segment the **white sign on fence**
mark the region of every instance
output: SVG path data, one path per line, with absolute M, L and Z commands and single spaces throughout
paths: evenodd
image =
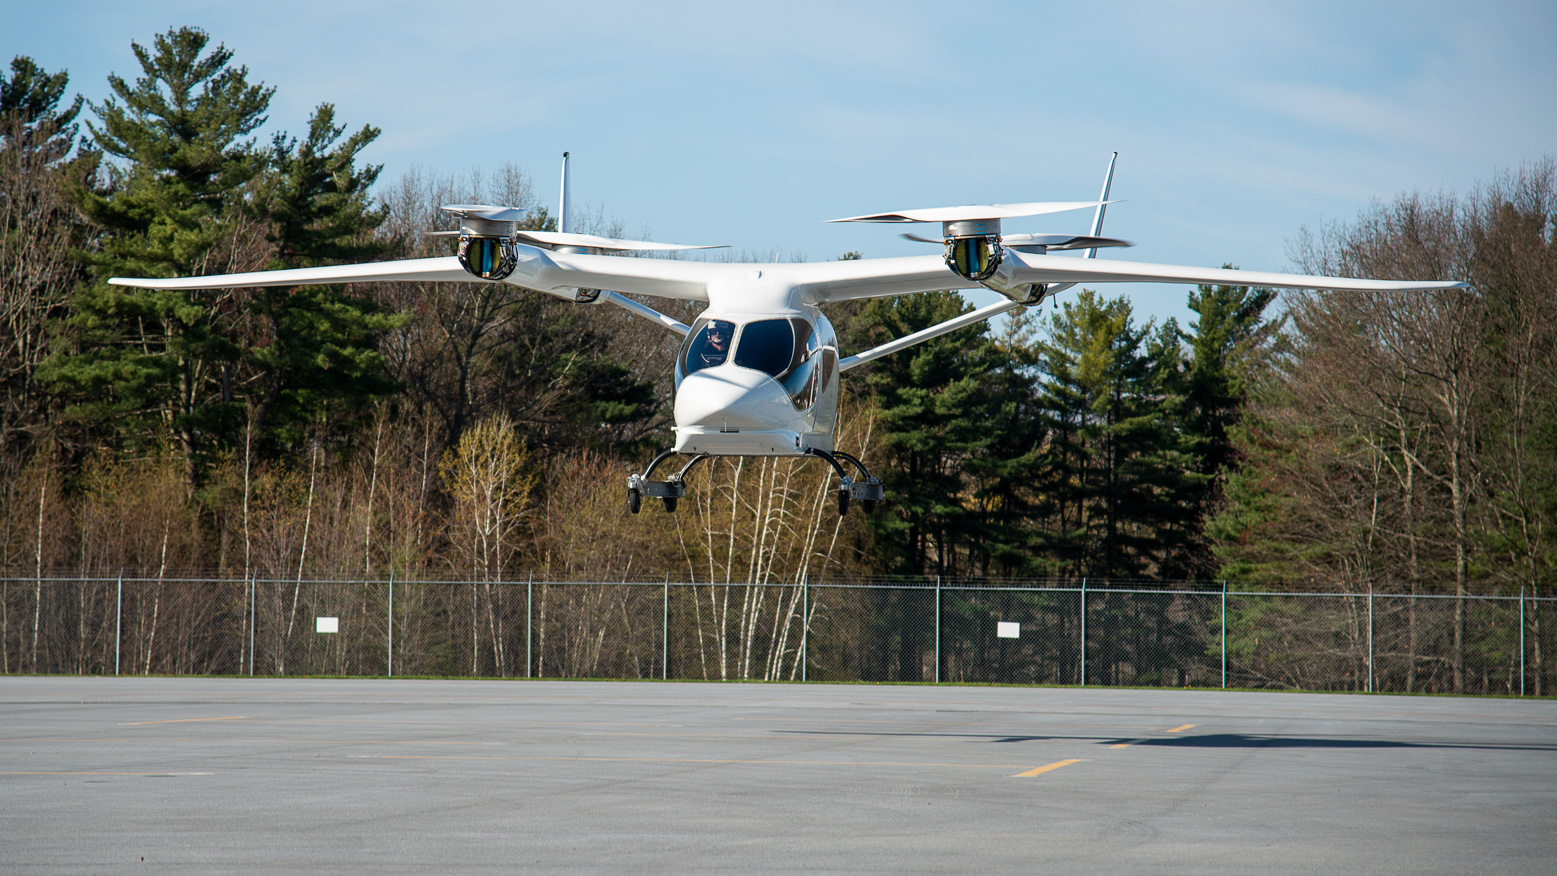
M 316 633 L 338 633 L 339 621 L 338 617 L 316 617 Z
M 1020 622 L 1006 622 L 1002 621 L 997 623 L 997 637 L 1002 638 L 1011 638 L 1015 639 L 1020 637 Z

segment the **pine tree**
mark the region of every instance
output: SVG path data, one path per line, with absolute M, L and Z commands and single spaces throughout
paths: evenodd
M 995 353 L 987 336 L 987 326 L 981 323 L 922 343 L 874 363 L 862 382 L 878 406 L 886 464 L 881 474 L 894 513 L 878 514 L 870 520 L 886 572 L 909 575 L 965 575 L 964 554 L 980 525 L 968 501 L 965 466 L 985 451 L 992 437 L 990 410 L 996 398 L 984 381 Z M 903 336 L 954 317 L 968 310 L 955 291 L 873 300 L 861 309 L 861 321 L 877 327 L 879 342 Z
M 1045 380 L 1040 401 L 1050 436 L 1043 461 L 1045 489 L 1051 502 L 1045 559 L 1053 570 L 1070 577 L 1140 577 L 1163 574 L 1183 547 L 1187 493 L 1200 480 L 1191 472 L 1183 438 L 1176 427 L 1174 399 L 1164 385 L 1164 368 L 1158 364 L 1171 345 L 1163 332 L 1134 327 L 1130 306 L 1124 299 L 1104 300 L 1088 289 L 1051 318 L 1049 339 L 1037 345 Z
M 74 149 L 78 128 L 76 120 L 83 105 L 83 97 L 77 96 L 68 106 L 60 107 L 68 81 L 68 72 L 62 71 L 51 74 L 41 69 L 31 57 L 17 55 L 11 62 L 11 76 L 0 73 L 0 137 L 6 149 L 41 150 L 50 162 L 60 161 Z
M 300 446 L 307 430 L 325 420 L 359 412 L 370 400 L 396 390 L 397 384 L 387 377 L 377 342 L 384 333 L 404 324 L 407 316 L 382 313 L 375 303 L 344 285 L 292 288 L 267 287 L 254 290 L 244 308 L 247 315 L 241 393 L 247 407 L 249 427 L 260 436 L 265 453 Z M 390 247 L 373 234 L 385 218 L 368 193 L 381 168 L 357 163 L 360 152 L 377 137 L 379 130 L 368 125 L 341 141 L 345 128 L 335 123 L 333 106 L 323 103 L 311 117 L 308 134 L 301 142 L 282 133 L 274 137 L 251 205 L 254 215 L 268 224 L 267 238 L 274 249 L 269 268 L 309 267 L 336 262 L 364 262 L 382 256 Z
M 263 157 L 245 137 L 263 124 L 272 89 L 248 83 L 246 68 L 230 66 L 231 52 L 220 46 L 207 52 L 208 36 L 202 31 L 185 27 L 156 36 L 151 49 L 131 44 L 144 74 L 132 84 L 115 75 L 108 78 L 115 97 L 94 108 L 102 126 L 88 124 L 100 149 L 123 163 L 114 166 L 111 192 L 77 191 L 80 210 L 104 229 L 100 250 L 89 255 L 99 282 L 76 296 L 77 350 L 54 355 L 46 366 L 47 380 L 75 399 L 67 414 L 90 425 L 116 429 L 133 447 L 173 437 L 181 450 L 188 487 L 194 491 L 214 437 L 234 432 L 242 410 L 232 399 L 233 369 L 241 353 L 230 332 L 239 310 L 232 292 L 140 290 L 107 285 L 111 275 L 165 277 L 257 268 L 264 264 L 252 248 L 243 246 L 245 225 L 252 222 L 242 198 L 263 166 Z
M 1184 434 L 1191 440 L 1196 472 L 1204 479 L 1195 503 L 1189 574 L 1208 577 L 1217 571 L 1204 525 L 1221 505 L 1226 480 L 1238 462 L 1232 431 L 1244 414 L 1254 373 L 1266 363 L 1279 330 L 1280 321 L 1268 321 L 1263 314 L 1276 297 L 1274 289 L 1202 285 L 1189 295 L 1189 307 L 1199 318 L 1190 324 L 1191 332 L 1178 332 L 1189 353 L 1186 368 L 1177 382 L 1183 400 L 1182 423 Z

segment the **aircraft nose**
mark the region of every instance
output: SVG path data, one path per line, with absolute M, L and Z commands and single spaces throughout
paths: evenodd
M 685 377 L 678 388 L 674 409 L 677 425 L 723 431 L 786 428 L 791 426 L 795 411 L 783 389 L 774 379 L 764 373 L 744 368 L 721 367 L 699 371 Z

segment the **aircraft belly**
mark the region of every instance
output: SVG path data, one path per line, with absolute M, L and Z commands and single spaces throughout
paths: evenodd
M 706 453 L 717 456 L 798 456 L 813 448 L 830 452 L 832 448 L 832 434 L 779 429 L 727 431 L 677 426 L 676 431 L 677 440 L 675 450 L 684 454 Z

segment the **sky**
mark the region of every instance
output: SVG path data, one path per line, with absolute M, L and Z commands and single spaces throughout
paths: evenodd
M 543 203 L 555 212 L 561 153 L 572 152 L 573 205 L 620 222 L 627 236 L 683 243 L 724 244 L 755 259 L 926 254 L 934 248 L 898 239 L 899 225 L 826 224 L 831 218 L 919 207 L 1096 198 L 1110 153 L 1120 152 L 1104 233 L 1137 245 L 1103 255 L 1135 261 L 1290 271 L 1289 242 L 1304 229 L 1352 221 L 1373 202 L 1412 192 L 1461 192 L 1557 151 L 1557 5 L 1546 0 L 1281 2 L 831 2 L 479 3 L 325 0 L 235 4 L 179 0 L 0 0 L 0 64 L 26 54 L 48 71 L 68 70 L 71 90 L 98 104 L 110 96 L 107 75 L 138 76 L 131 47 L 179 25 L 201 27 L 258 81 L 275 87 L 267 130 L 303 133 L 316 105 L 334 103 L 337 121 L 383 131 L 363 155 L 393 181 L 411 170 L 459 177 L 513 163 L 530 175 Z M 1140 319 L 1185 315 L 1186 286 L 1109 287 L 1129 295 Z M 1007 231 L 1085 232 L 1090 211 L 1005 221 Z

